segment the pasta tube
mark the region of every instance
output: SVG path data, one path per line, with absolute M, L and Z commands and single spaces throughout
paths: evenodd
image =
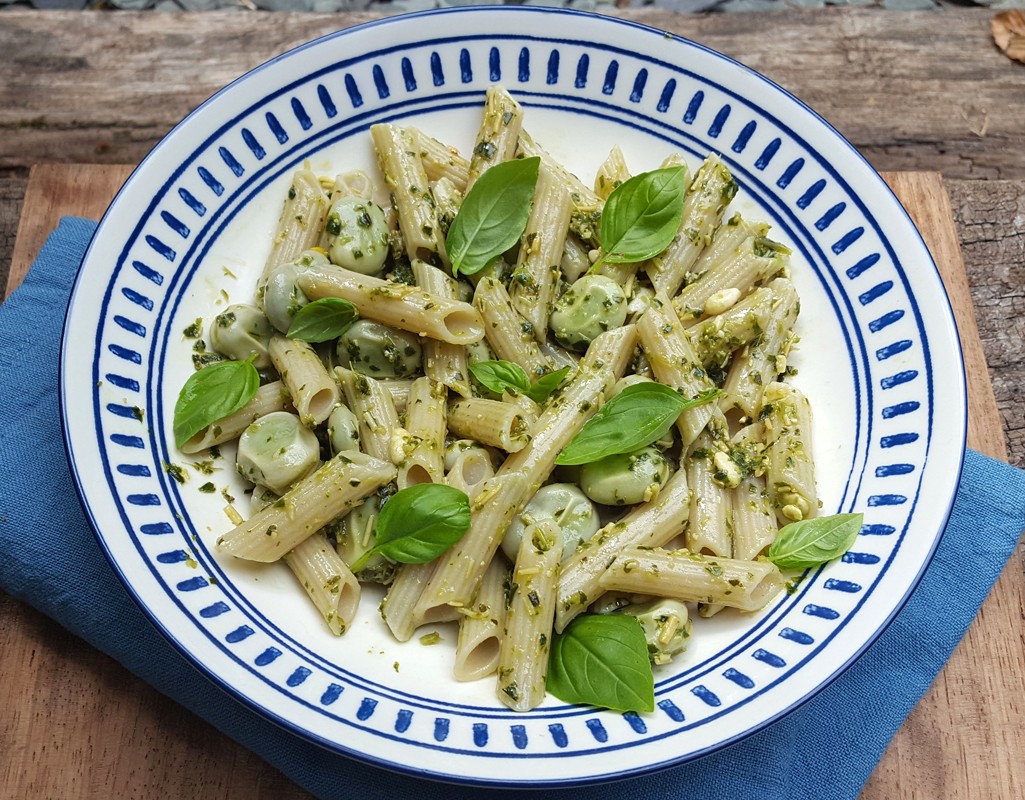
M 325 225 L 330 203 L 317 175 L 310 170 L 304 169 L 295 173 L 278 222 L 277 231 L 257 287 L 265 285 L 271 271 L 278 265 L 295 261 L 303 252 L 319 245 Z
M 335 374 L 346 395 L 346 404 L 356 417 L 359 424 L 361 447 L 365 452 L 382 461 L 396 461 L 392 445 L 394 435 L 400 431 L 399 419 L 390 394 L 381 382 L 343 367 L 335 367 Z
M 703 249 L 691 268 L 690 273 L 693 277 L 689 279 L 688 284 L 698 279 L 716 265 L 729 259 L 748 239 L 766 236 L 770 226 L 763 222 L 755 222 L 747 220 L 737 213 L 721 225 L 715 232 L 710 243 Z
M 340 297 L 353 303 L 361 316 L 397 328 L 441 341 L 464 345 L 480 340 L 484 335 L 484 325 L 480 315 L 470 304 L 429 293 L 420 288 L 364 275 L 338 267 L 317 265 L 306 269 L 297 279 L 298 285 L 311 300 L 327 297 Z
M 685 397 L 695 397 L 704 392 L 714 390 L 714 385 L 701 364 L 698 356 L 686 335 L 680 321 L 664 293 L 658 292 L 647 310 L 639 319 L 637 327 L 644 353 L 658 381 L 680 391 Z M 714 412 L 715 404 L 704 403 L 682 411 L 677 423 L 684 446 L 688 447 L 705 427 Z
M 783 589 L 785 582 L 781 571 L 769 561 L 747 561 L 698 555 L 684 549 L 671 550 L 625 547 L 599 581 L 604 590 L 650 594 L 693 602 L 718 604 L 746 611 L 756 611 L 762 608 Z
M 337 635 L 343 635 L 354 619 L 361 595 L 359 583 L 323 532 L 316 532 L 285 554 L 284 559 L 324 618 L 330 630 Z
M 684 288 L 672 301 L 681 320 L 691 323 L 700 318 L 718 313 L 724 310 L 720 305 L 730 305 L 742 296 L 746 295 L 754 284 L 765 280 L 785 267 L 785 259 L 779 256 L 761 256 L 756 253 L 754 238 L 745 241 L 737 250 L 724 260 L 715 264 L 699 278 Z
M 747 345 L 734 357 L 723 386 L 723 396 L 720 401 L 720 406 L 724 411 L 737 407 L 750 419 L 756 418 L 763 404 L 762 395 L 765 387 L 786 370 L 786 359 L 793 336 L 792 331 L 799 311 L 800 303 L 796 290 L 789 280 L 778 277 L 767 286 L 773 293 L 765 328 L 761 335 Z
M 488 452 L 475 443 L 460 439 L 449 446 L 446 453 L 446 470 L 445 483 L 465 492 L 472 502 L 487 481 L 494 476 L 494 468 Z
M 530 442 L 532 425 L 537 419 L 526 412 L 516 403 L 480 398 L 468 398 L 452 403 L 448 410 L 448 427 L 457 436 L 468 438 L 512 453 L 523 449 Z
M 465 192 L 469 190 L 476 181 L 489 167 L 512 158 L 516 151 L 517 141 L 522 126 L 523 114 L 522 106 L 501 86 L 489 86 L 486 92 L 483 114 L 470 160 Z
M 428 135 L 418 128 L 406 128 L 412 139 L 415 149 L 419 156 L 427 178 L 433 183 L 446 178 L 461 194 L 466 192 L 469 163 L 457 150 Z
M 398 482 L 399 489 L 420 483 L 442 483 L 444 478 L 444 447 L 446 431 L 446 394 L 444 386 L 434 383 L 430 378 L 424 377 L 414 381 L 411 388 L 406 416 L 406 427 L 411 445 L 404 462 L 399 465 Z
M 510 296 L 501 282 L 496 277 L 486 276 L 477 283 L 474 295 L 473 304 L 485 321 L 483 332 L 485 338 L 498 357 L 519 364 L 529 375 L 538 376 L 550 371 L 550 363 L 542 353 L 534 337 L 533 325 L 522 318 L 513 306 Z
M 249 519 L 217 539 L 216 547 L 219 552 L 254 561 L 273 563 L 332 520 L 355 506 L 365 497 L 395 478 L 396 471 L 393 465 L 355 451 L 346 451 L 337 455 L 294 486 L 278 501 L 256 513 Z
M 509 293 L 513 307 L 532 326 L 534 338 L 541 344 L 547 340 L 548 320 L 555 297 L 561 270 L 560 264 L 572 207 L 568 191 L 549 168 L 543 165 L 539 170 L 531 211 L 522 237 L 516 264 L 510 278 Z
M 495 672 L 498 667 L 502 635 L 506 613 L 506 585 L 509 580 L 509 571 L 505 559 L 496 557 L 492 561 L 484 575 L 479 591 L 471 607 L 463 610 L 459 620 L 459 631 L 455 654 L 454 675 L 458 681 L 470 681 L 482 678 Z
M 696 174 L 685 199 L 680 232 L 665 251 L 648 262 L 647 271 L 655 289 L 672 298 L 684 284 L 691 269 L 701 252 L 709 242 L 721 221 L 726 208 L 736 194 L 737 186 L 730 173 L 717 154 L 708 157 Z
M 471 391 L 468 376 L 466 351 L 463 345 L 428 338 L 423 344 L 425 367 L 425 372 L 431 379 L 452 389 L 464 397 L 471 396 Z M 455 281 L 439 269 L 416 259 L 412 264 L 412 270 L 418 286 L 428 293 L 451 300 L 458 300 Z
M 268 350 L 271 360 L 281 377 L 303 424 L 311 428 L 325 421 L 340 399 L 338 386 L 311 345 L 303 341 L 290 339 L 274 334 L 269 343 Z
M 501 702 L 516 711 L 527 711 L 539 705 L 544 699 L 562 545 L 561 529 L 554 520 L 544 519 L 525 529 L 513 570 L 511 597 L 507 608 L 499 655 L 497 695 Z
M 811 409 L 807 399 L 799 390 L 785 383 L 775 382 L 765 388 L 763 412 L 760 416 L 765 426 L 766 442 L 766 472 L 769 494 L 781 525 L 817 516 L 819 504 L 815 483 L 811 438 L 812 430 Z
M 616 143 L 597 170 L 594 185 L 594 191 L 603 201 L 607 200 L 614 190 L 631 177 L 622 149 Z
M 712 459 L 719 451 L 708 431 L 703 431 L 696 440 L 682 467 L 686 469 L 691 493 L 689 524 L 686 535 L 687 548 L 693 552 L 728 557 L 733 557 L 731 498 L 730 491 L 716 481 L 715 476 L 720 471 Z
M 371 125 L 370 132 L 385 181 L 391 190 L 392 203 L 396 210 L 406 252 L 409 258 L 430 261 L 439 256 L 446 261 L 435 209 L 435 205 L 429 189 L 429 181 L 412 136 L 407 129 L 384 123 Z
M 380 606 L 380 614 L 395 638 L 399 641 L 408 641 L 421 624 L 456 620 L 460 616 L 457 610 L 450 606 L 439 606 L 431 609 L 431 618 L 425 618 L 423 614 L 417 614 L 415 610 L 418 601 L 432 573 L 437 565 L 436 561 L 419 564 L 404 564 L 399 567 Z

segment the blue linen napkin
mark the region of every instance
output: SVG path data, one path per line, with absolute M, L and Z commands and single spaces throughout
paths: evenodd
M 0 434 L 0 587 L 50 616 L 263 758 L 318 797 L 384 800 L 415 795 L 426 800 L 470 800 L 482 790 L 422 781 L 358 763 L 298 738 L 258 716 L 202 677 L 149 623 L 110 569 L 82 512 L 68 470 L 60 432 L 57 371 L 62 320 L 71 284 L 96 223 L 66 217 L 48 240 L 23 285 L 0 308 L 0 404 L 6 418 Z M 931 683 L 966 630 L 1025 528 L 1025 472 L 969 451 L 950 522 L 924 579 L 891 625 L 850 669 L 799 709 L 723 752 L 652 775 L 613 784 L 558 791 L 566 800 L 602 800 L 620 798 L 691 800 L 716 798 L 774 800 L 809 797 L 825 800 L 855 798 L 901 723 Z M 534 792 L 503 792 L 503 797 L 538 797 Z

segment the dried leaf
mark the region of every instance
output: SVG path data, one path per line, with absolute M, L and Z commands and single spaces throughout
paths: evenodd
M 994 16 L 991 22 L 991 26 L 994 39 L 999 48 L 1010 58 L 1025 63 L 1025 13 L 1019 10 L 1003 11 Z

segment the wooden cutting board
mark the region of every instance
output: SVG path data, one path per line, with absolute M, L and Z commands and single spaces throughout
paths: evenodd
M 4 708 L 5 727 L 0 729 L 0 794 L 11 797 L 42 796 L 81 800 L 103 797 L 305 798 L 309 796 L 256 757 L 165 698 L 84 643 L 69 639 L 56 623 L 0 593 L 0 632 L 6 635 L 0 654 L 0 708 Z M 1025 796 L 1025 577 L 1016 564 L 1005 571 L 961 645 L 925 697 L 905 722 L 863 792 L 864 800 L 1013 798 Z M 1003 461 L 1007 457 L 1001 423 L 985 363 L 948 197 L 941 176 L 935 173 L 895 173 L 883 175 L 918 225 L 939 267 L 954 309 L 965 355 L 969 397 L 968 446 Z M 132 168 L 126 166 L 42 165 L 31 169 L 6 293 L 19 284 L 46 238 L 63 214 L 98 219 Z

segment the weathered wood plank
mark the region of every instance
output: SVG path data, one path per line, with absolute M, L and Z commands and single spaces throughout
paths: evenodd
M 0 591 L 0 639 L 5 645 L 0 657 L 0 701 L 4 709 L 0 724 L 0 795 L 7 798 L 61 798 L 65 800 L 96 800 L 100 798 L 169 798 L 310 800 L 310 796 L 261 759 L 127 671 L 123 666 L 68 633 L 52 620 Z
M 44 164 L 32 167 L 29 176 L 29 187 L 24 202 L 7 282 L 8 293 L 21 282 L 50 232 L 54 230 L 62 215 L 77 215 L 97 219 L 103 215 L 110 201 L 134 168 L 126 165 L 112 165 L 99 168 L 94 165 L 68 165 Z
M 0 287 L 6 287 L 8 283 L 8 275 L 13 254 L 20 212 L 27 182 L 27 170 L 11 170 L 0 175 Z
M 970 283 L 981 342 L 985 351 L 994 392 L 1007 439 L 1010 463 L 1025 468 L 1025 398 L 1021 389 L 1025 384 L 1025 239 L 1025 183 L 1015 181 L 955 182 L 950 183 L 954 214 L 963 249 L 968 279 Z
M 684 15 L 651 9 L 619 10 L 619 16 L 689 37 L 746 63 L 788 88 L 838 128 L 880 170 L 933 170 L 949 178 L 1025 178 L 1025 150 L 1022 145 L 1021 109 L 1025 107 L 1025 67 L 1006 58 L 991 42 L 988 10 L 947 8 L 942 12 L 886 12 L 862 8 L 804 10 L 795 8 L 781 13 Z M 36 13 L 6 11 L 0 31 L 0 62 L 7 66 L 0 88 L 0 167 L 46 162 L 136 163 L 179 120 L 220 87 L 256 65 L 307 40 L 373 18 L 367 14 L 251 14 L 223 12 L 206 13 L 201 27 L 187 14 Z

